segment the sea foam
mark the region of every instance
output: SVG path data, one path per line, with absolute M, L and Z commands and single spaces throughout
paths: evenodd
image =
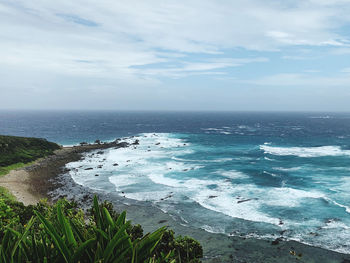
M 264 151 L 266 153 L 271 155 L 284 156 L 294 156 L 311 158 L 312 157 L 335 156 L 350 156 L 350 150 L 342 150 L 341 147 L 337 146 L 332 146 L 310 147 L 274 147 L 266 145 L 260 145 L 260 149 Z

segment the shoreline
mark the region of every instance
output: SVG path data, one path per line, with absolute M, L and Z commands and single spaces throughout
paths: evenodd
M 64 167 L 67 163 L 80 160 L 83 153 L 100 149 L 128 147 L 127 144 L 116 141 L 103 144 L 91 144 L 69 147 L 63 147 L 56 151 L 54 155 L 38 160 L 28 166 L 15 170 L 4 176 L 0 177 L 0 185 L 8 189 L 18 200 L 26 205 L 37 203 L 42 197 L 53 201 L 57 198 L 64 197 L 77 199 L 81 204 L 90 206 L 90 200 L 93 194 L 98 194 L 101 199 L 105 199 L 113 202 L 117 211 L 127 210 L 128 218 L 136 224 L 141 224 L 145 232 L 152 231 L 164 225 L 168 226 L 175 231 L 176 235 L 188 235 L 198 240 L 204 248 L 204 256 L 203 261 L 208 262 L 293 262 L 329 262 L 350 263 L 350 255 L 311 246 L 295 241 L 286 241 L 277 237 L 275 241 L 220 234 L 210 233 L 202 229 L 197 229 L 193 227 L 184 226 L 156 207 L 141 205 L 141 203 L 134 203 L 127 205 L 115 194 L 108 194 L 93 191 L 77 184 L 70 178 L 62 177 L 67 171 Z

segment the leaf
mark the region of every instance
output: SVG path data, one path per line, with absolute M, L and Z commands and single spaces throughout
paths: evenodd
M 94 239 L 90 239 L 86 241 L 80 246 L 78 248 L 73 257 L 72 263 L 73 262 L 78 262 L 83 253 L 87 248 L 93 245 L 93 243 L 97 240 L 93 238 Z
M 120 244 L 119 239 L 122 239 L 124 234 L 124 238 L 126 237 L 130 238 L 129 237 L 125 230 L 129 225 L 130 224 L 126 224 L 122 226 L 110 241 L 106 247 L 103 256 L 104 259 L 107 263 L 109 258 L 113 252 L 114 248 L 119 244 Z M 128 242 L 125 244 L 129 244 Z
M 64 216 L 62 212 L 61 202 L 57 206 L 57 217 L 60 224 L 64 231 L 64 234 L 67 239 L 68 243 L 68 245 L 74 245 L 74 247 L 77 246 L 77 243 L 74 237 L 72 229 L 68 221 Z
M 27 236 L 29 232 L 29 230 L 33 224 L 34 222 L 34 218 L 32 217 L 29 221 L 26 227 L 24 232 L 17 241 L 15 245 L 12 250 L 11 257 L 12 258 L 14 257 L 14 253 L 15 254 L 17 249 L 21 242 L 23 242 L 23 241 Z
M 61 254 L 66 262 L 69 263 L 71 262 L 71 256 L 70 251 L 66 245 L 64 241 L 58 234 L 55 230 L 53 226 L 37 211 L 34 211 L 34 212 L 42 223 L 55 244 L 58 248 Z

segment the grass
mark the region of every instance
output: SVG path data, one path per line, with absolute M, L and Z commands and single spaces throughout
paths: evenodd
M 16 199 L 5 187 L 1 187 L 0 185 L 0 200 L 1 198 L 4 199 L 11 201 L 16 201 Z
M 33 162 L 25 163 L 16 163 L 8 166 L 2 167 L 0 167 L 0 177 L 7 174 L 12 170 L 22 168 L 26 166 L 30 165 L 34 163 L 34 160 Z

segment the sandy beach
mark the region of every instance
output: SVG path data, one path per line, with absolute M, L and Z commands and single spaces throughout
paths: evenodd
M 182 225 L 167 214 L 158 209 L 147 204 L 138 203 L 125 204 L 125 199 L 121 199 L 115 194 L 96 193 L 75 184 L 73 180 L 65 174 L 65 164 L 74 161 L 79 160 L 84 152 L 112 147 L 125 147 L 125 145 L 118 145 L 115 141 L 114 143 L 98 145 L 97 144 L 71 147 L 65 147 L 56 151 L 54 155 L 41 159 L 30 165 L 20 169 L 11 171 L 10 173 L 0 178 L 0 185 L 5 187 L 20 201 L 27 205 L 36 203 L 42 198 L 49 198 L 49 201 L 59 197 L 66 196 L 68 199 L 73 198 L 80 202 L 85 206 L 90 206 L 90 199 L 93 194 L 98 194 L 101 199 L 112 200 L 115 206 L 118 211 L 127 210 L 129 219 L 136 223 L 141 224 L 146 232 L 152 231 L 161 226 L 166 225 L 175 230 L 176 234 L 187 235 L 191 236 L 200 241 L 204 249 L 204 262 L 316 262 L 324 262 L 345 263 L 350 262 L 350 255 L 347 255 L 323 249 L 314 247 L 293 241 L 285 241 L 282 236 L 275 239 L 277 240 L 265 240 L 235 236 L 229 236 L 222 234 L 215 234 L 199 229 Z

